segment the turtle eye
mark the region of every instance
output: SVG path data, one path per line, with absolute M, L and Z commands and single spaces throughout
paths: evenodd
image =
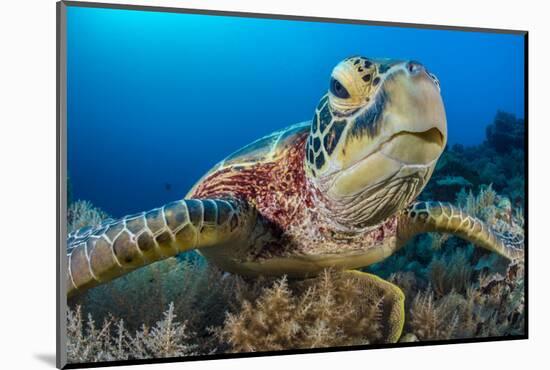
M 335 96 L 339 98 L 345 99 L 350 97 L 350 96 L 348 92 L 344 86 L 337 80 L 331 77 L 330 86 L 330 92 Z

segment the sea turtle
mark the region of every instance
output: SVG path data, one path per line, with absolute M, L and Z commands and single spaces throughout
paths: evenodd
M 296 278 L 314 276 L 329 268 L 366 279 L 384 295 L 388 308 L 385 316 L 388 327 L 388 341 L 398 341 L 404 324 L 404 295 L 398 287 L 376 276 L 355 270 L 383 260 L 398 250 L 416 234 L 433 231 L 451 233 L 510 259 L 522 259 L 523 248 L 508 242 L 480 220 L 449 204 L 438 202 L 414 202 L 428 181 L 446 144 L 447 136 L 446 117 L 438 79 L 419 62 L 411 61 L 377 60 L 356 56 L 343 60 L 332 71 L 328 92 L 321 98 L 311 121 L 299 123 L 264 137 L 232 154 L 209 171 L 189 192 L 185 198 L 149 211 L 105 222 L 94 228 L 81 229 L 68 235 L 67 268 L 68 296 L 109 281 L 140 267 L 197 248 L 205 258 L 225 271 L 247 276 L 287 276 Z

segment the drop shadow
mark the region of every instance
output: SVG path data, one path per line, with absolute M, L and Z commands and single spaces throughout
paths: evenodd
M 40 354 L 34 354 L 34 357 L 39 360 L 45 364 L 49 365 L 53 367 L 56 367 L 56 355 L 54 354 L 49 353 L 45 354 L 44 353 Z

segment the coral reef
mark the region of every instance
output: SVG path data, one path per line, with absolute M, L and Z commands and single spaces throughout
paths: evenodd
M 422 200 L 436 199 L 443 201 L 455 201 L 456 191 L 461 189 L 455 183 L 462 182 L 460 186 L 475 192 L 479 191 L 482 186 L 493 185 L 493 189 L 499 194 L 508 198 L 514 207 L 523 207 L 525 199 L 525 172 L 524 121 L 508 113 L 498 112 L 493 123 L 487 126 L 485 141 L 478 145 L 465 148 L 459 144 L 448 146 L 439 160 L 431 180 L 421 195 Z
M 119 359 L 133 359 L 233 352 L 267 351 L 302 348 L 315 348 L 384 342 L 380 311 L 383 297 L 365 297 L 364 280 L 342 277 L 339 272 L 329 271 L 314 279 L 289 281 L 285 278 L 247 281 L 235 276 L 224 276 L 214 268 L 205 266 L 197 258 L 184 263 L 185 269 L 174 266 L 178 272 L 193 271 L 187 278 L 181 278 L 178 273 L 161 277 L 172 283 L 183 282 L 188 285 L 172 297 L 182 294 L 179 302 L 166 304 L 167 310 L 159 309 L 164 301 L 153 294 L 159 289 L 158 281 L 150 285 L 145 279 L 133 281 L 137 288 L 132 291 L 109 289 L 89 291 L 95 297 L 73 302 L 68 313 L 68 357 L 71 362 L 105 361 Z M 429 283 L 424 288 L 412 271 L 393 273 L 389 280 L 401 286 L 407 298 L 407 310 L 405 330 L 401 341 L 436 340 L 521 334 L 524 330 L 523 271 L 521 264 L 508 266 L 504 275 L 479 273 L 475 282 L 471 276 L 475 273 L 466 266 L 464 255 L 460 253 L 449 261 L 433 263 L 449 267 L 453 261 L 462 261 L 450 272 L 443 268 L 431 266 Z M 203 301 L 198 292 L 203 284 L 207 285 L 211 295 Z M 97 328 L 93 317 L 102 317 L 103 326 Z M 205 275 L 215 277 L 209 285 L 204 283 Z M 213 304 L 213 309 L 205 310 L 205 302 Z M 134 300 L 139 289 L 143 300 Z M 133 306 L 137 307 L 137 315 L 130 312 Z M 88 311 L 88 320 L 83 319 L 84 311 Z M 121 308 L 115 307 L 115 302 L 123 303 Z M 108 304 L 101 306 L 101 298 Z M 107 311 L 116 312 L 116 318 Z M 182 295 L 186 291 L 190 296 Z
M 487 143 L 499 153 L 502 154 L 508 152 L 512 148 L 522 148 L 524 143 L 525 130 L 524 119 L 517 119 L 514 115 L 500 111 L 498 111 L 493 124 L 486 127 L 486 135 Z
M 116 330 L 100 336 L 94 331 L 82 329 L 87 325 L 81 322 L 83 313 L 89 316 L 88 322 L 101 321 L 109 326 L 118 325 L 128 332 L 136 332 L 135 338 L 140 338 L 147 328 L 154 327 L 159 315 L 168 305 L 173 315 L 183 319 L 187 332 L 194 335 L 181 336 L 179 344 L 187 349 L 192 348 L 194 354 L 208 354 L 226 352 L 266 351 L 296 348 L 311 348 L 384 342 L 381 318 L 384 297 L 366 296 L 365 280 L 351 277 L 343 277 L 341 273 L 327 270 L 324 274 L 314 279 L 296 280 L 262 278 L 246 281 L 238 276 L 226 275 L 214 267 L 208 266 L 195 257 L 180 261 L 171 259 L 163 266 L 154 271 L 136 272 L 90 291 L 84 295 L 70 302 L 69 321 L 71 343 L 85 343 L 78 349 L 69 351 L 69 358 L 76 361 L 86 357 L 86 347 L 101 348 L 105 356 L 114 354 L 113 346 L 120 334 Z M 122 358 L 138 358 L 135 352 L 125 350 Z M 164 354 L 151 352 L 151 357 L 158 357 Z M 106 360 L 94 358 L 93 361 Z

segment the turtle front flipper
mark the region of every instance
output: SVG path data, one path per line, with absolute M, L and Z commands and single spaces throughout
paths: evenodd
M 347 276 L 364 280 L 367 284 L 365 294 L 369 295 L 375 299 L 381 299 L 380 309 L 381 307 L 382 337 L 385 343 L 396 343 L 400 338 L 403 330 L 405 319 L 405 309 L 404 307 L 405 297 L 401 289 L 397 286 L 375 275 L 355 270 L 347 270 L 343 272 L 343 277 Z
M 109 220 L 94 228 L 84 228 L 69 234 L 67 244 L 67 295 L 69 296 L 114 279 L 141 267 L 192 249 L 223 245 L 246 236 L 255 223 L 256 210 L 245 202 L 229 199 L 186 199 L 173 202 L 151 211 L 124 217 L 118 220 Z
M 449 233 L 460 237 L 472 243 L 477 246 L 497 253 L 510 260 L 523 260 L 524 252 L 522 242 L 498 233 L 481 220 L 468 214 L 461 209 L 448 203 L 436 202 L 417 202 L 408 207 L 401 215 L 399 220 L 398 233 L 399 238 L 402 244 L 415 235 L 420 233 L 429 232 L 438 232 Z

